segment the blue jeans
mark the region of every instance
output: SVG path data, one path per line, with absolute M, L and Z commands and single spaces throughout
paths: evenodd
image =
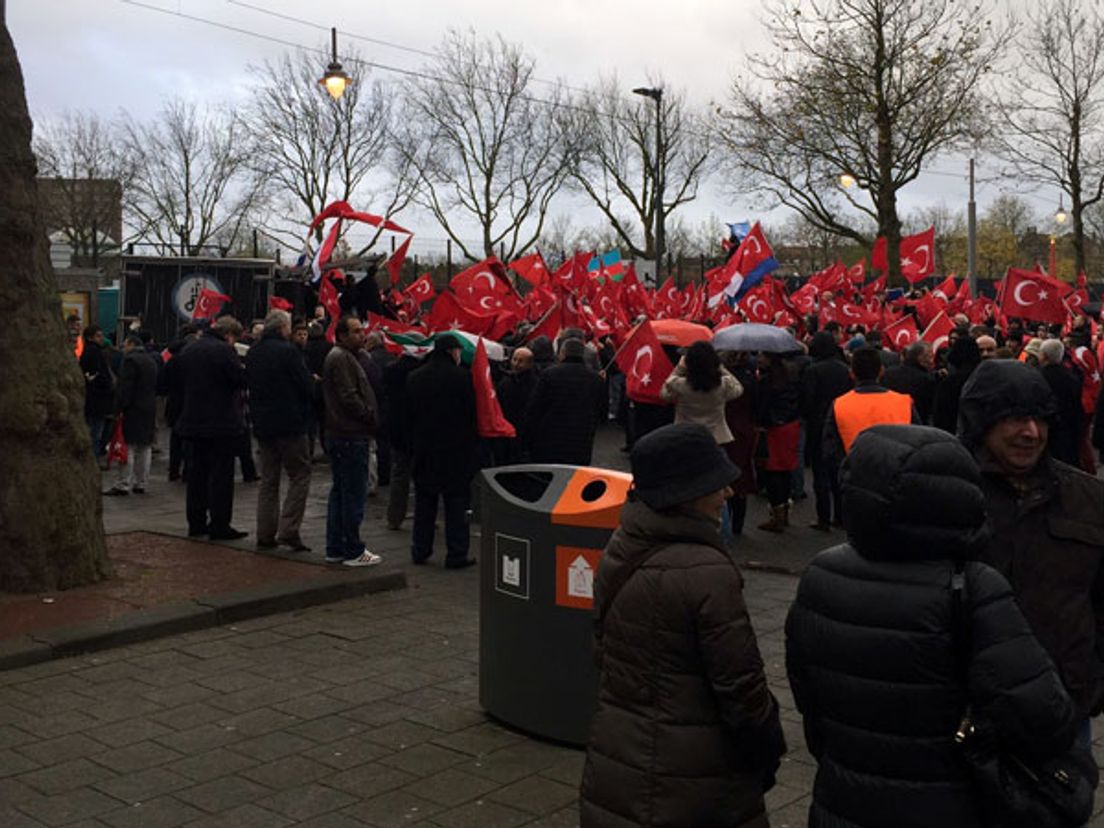
M 326 442 L 332 473 L 332 486 L 329 494 L 326 533 L 326 557 L 352 559 L 358 557 L 366 548 L 358 535 L 364 514 L 368 483 L 369 457 L 369 441 L 329 437 Z
M 94 416 L 86 414 L 86 423 L 90 432 L 91 444 L 94 456 L 99 460 L 104 454 L 104 434 L 106 422 L 106 418 L 102 416 Z

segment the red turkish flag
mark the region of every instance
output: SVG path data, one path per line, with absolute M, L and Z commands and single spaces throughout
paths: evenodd
M 434 332 L 458 329 L 477 335 L 486 335 L 497 319 L 495 313 L 481 314 L 474 312 L 460 303 L 451 291 L 444 291 L 436 298 L 426 321 L 428 330 Z
M 368 327 L 372 330 L 381 330 L 393 333 L 407 333 L 411 332 L 424 333 L 420 327 L 379 315 L 369 311 L 366 316 L 366 320 Z
M 885 275 L 881 275 L 862 287 L 861 291 L 863 296 L 868 299 L 875 296 L 876 294 L 885 292 L 887 280 Z
M 846 278 L 856 285 L 860 285 L 865 279 L 865 270 L 866 260 L 864 258 L 846 270 Z
M 926 327 L 920 337 L 921 340 L 931 343 L 934 352 L 947 345 L 950 332 L 954 330 L 954 324 L 944 311 L 940 311 L 933 321 Z
M 1083 305 L 1089 301 L 1088 293 L 1086 288 L 1081 287 L 1064 297 L 1064 302 L 1071 313 L 1080 313 L 1087 316 L 1088 315 L 1083 309 Z
M 919 333 L 914 318 L 907 314 L 884 328 L 883 341 L 894 350 L 900 351 L 909 346 L 919 338 Z
M 837 303 L 837 317 L 840 323 L 845 326 L 856 325 L 868 325 L 872 324 L 869 314 L 865 308 L 845 302 Z
M 515 427 L 504 417 L 493 385 L 488 357 L 481 337 L 477 343 L 471 369 L 477 419 L 477 430 L 480 437 L 504 437 L 509 438 L 516 437 Z
M 436 291 L 434 287 L 429 273 L 424 273 L 416 280 L 409 285 L 402 293 L 403 296 L 411 300 L 418 306 L 422 303 L 431 299 L 436 295 Z
M 1002 294 L 1001 312 L 1007 316 L 1045 323 L 1065 323 L 1068 313 L 1060 292 L 1053 280 L 1032 272 L 1010 267 L 1005 278 Z
M 662 315 L 666 317 L 675 318 L 679 316 L 681 311 L 681 295 L 675 285 L 672 277 L 668 277 L 655 294 L 653 305 L 657 319 Z
M 622 304 L 628 316 L 633 317 L 643 315 L 651 316 L 651 307 L 647 292 L 637 277 L 634 265 L 630 264 L 620 283 L 620 292 Z
M 561 329 L 561 316 L 557 300 L 543 315 L 526 337 L 526 342 L 531 342 L 539 336 L 546 336 L 554 342 Z
M 935 230 L 934 225 L 927 230 L 911 236 L 901 237 L 900 244 L 901 270 L 903 275 L 910 283 L 914 283 L 935 272 L 934 262 Z M 887 244 L 884 236 L 879 236 L 872 251 L 871 267 L 884 271 L 888 271 Z
M 932 294 L 942 298 L 945 302 L 949 302 L 957 295 L 957 289 L 953 275 L 948 275 L 943 282 L 933 289 Z
M 327 339 L 331 343 L 335 341 L 336 326 L 341 314 L 341 308 L 337 289 L 334 280 L 341 271 L 325 271 L 322 276 L 318 294 L 319 302 L 325 309 L 330 319 L 326 334 Z
M 198 295 L 192 317 L 195 320 L 214 318 L 220 311 L 224 303 L 232 301 L 231 297 L 207 288 L 202 288 Z
M 774 311 L 769 290 L 764 290 L 765 286 L 761 284 L 750 291 L 736 304 L 743 312 L 748 321 L 764 324 L 770 324 L 774 316 Z
M 523 305 L 527 313 L 527 317 L 531 322 L 541 318 L 548 310 L 556 305 L 557 301 L 555 293 L 549 287 L 539 287 L 529 292 L 524 301 Z
M 1096 355 L 1091 348 L 1080 346 L 1071 350 L 1071 361 L 1080 369 L 1083 378 L 1082 387 L 1082 406 L 1085 413 L 1092 414 L 1095 410 L 1096 403 L 1102 384 L 1100 368 Z
M 653 404 L 667 404 L 660 396 L 660 390 L 673 368 L 649 321 L 639 324 L 616 355 L 616 361 L 626 378 L 626 393 L 630 399 L 637 402 Z
M 393 287 L 398 284 L 400 280 L 402 266 L 405 260 L 410 244 L 412 237 L 408 236 L 393 254 L 389 258 L 387 262 L 387 267 L 390 274 L 390 283 Z
M 794 306 L 803 314 L 808 314 L 814 311 L 818 294 L 818 290 L 816 286 L 810 282 L 808 282 L 790 295 L 790 299 Z
M 271 309 L 282 310 L 290 313 L 294 307 L 293 303 L 282 297 L 278 296 L 272 296 L 269 300 L 268 304 Z
M 550 275 L 546 264 L 541 253 L 538 251 L 527 256 L 519 258 L 510 263 L 509 268 L 535 287 L 539 287 L 548 282 Z
M 459 273 L 450 280 L 450 286 L 456 294 L 458 299 L 466 305 L 481 312 L 489 312 L 503 306 L 503 300 L 515 292 L 507 277 L 505 269 L 497 257 L 492 256 L 473 265 Z M 483 301 L 485 297 L 492 297 L 490 302 Z M 499 304 L 493 304 L 497 300 Z
M 933 292 L 925 295 L 915 303 L 915 306 L 920 325 L 925 326 L 929 325 L 944 309 L 946 303 L 941 301 Z
M 628 321 L 616 289 L 613 282 L 608 282 L 597 290 L 592 301 L 592 306 L 599 319 L 606 323 L 613 330 L 628 328 Z
M 1079 289 L 1087 289 L 1087 276 L 1084 270 L 1080 270 L 1077 275 L 1076 280 L 1076 287 Z

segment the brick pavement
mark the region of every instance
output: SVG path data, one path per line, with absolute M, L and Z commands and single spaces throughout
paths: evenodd
M 0 826 L 162 827 L 197 826 L 347 828 L 354 826 L 439 826 L 446 828 L 575 827 L 582 752 L 536 740 L 487 720 L 477 702 L 478 573 L 408 565 L 408 533 L 382 529 L 381 506 L 373 501 L 366 520 L 366 539 L 394 565 L 406 569 L 411 588 L 0 673 Z M 804 826 L 815 767 L 805 747 L 784 674 L 783 622 L 797 581 L 789 576 L 749 571 L 745 592 L 773 689 L 781 704 L 790 749 L 767 800 L 774 828 Z M 182 533 L 182 489 L 158 481 L 147 498 L 107 499 L 105 520 L 110 532 L 133 528 Z M 327 469 L 316 470 L 304 537 L 319 542 Z M 253 494 L 239 487 L 238 525 L 251 530 Z M 155 480 L 164 479 L 158 461 Z

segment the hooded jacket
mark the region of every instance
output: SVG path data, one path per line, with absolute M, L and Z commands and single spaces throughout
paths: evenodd
M 1008 360 L 990 360 L 979 367 L 963 391 L 960 407 L 959 431 L 961 440 L 973 451 L 982 471 L 981 487 L 986 499 L 991 539 L 978 553 L 978 558 L 995 567 L 1007 577 L 1031 627 L 1056 664 L 1083 717 L 1104 711 L 1104 483 L 1044 454 L 1034 470 L 1022 480 L 1012 481 L 984 446 L 985 435 L 1000 419 L 1019 416 L 1052 417 L 1056 409 L 1049 387 L 1036 368 Z
M 603 622 L 596 629 L 595 651 L 600 670 L 598 707 L 592 723 L 582 784 L 580 814 L 582 828 L 654 827 L 767 828 L 763 792 L 785 748 L 776 705 L 769 692 L 759 652 L 742 595 L 742 576 L 723 546 L 717 526 L 704 517 L 672 511 L 659 512 L 633 500 L 623 507 L 620 524 L 605 551 L 595 582 L 595 613 Z M 623 569 L 640 564 L 610 602 L 610 585 L 623 577 Z
M 1006 580 L 992 568 L 976 562 L 965 564 L 964 618 L 969 632 L 955 629 L 951 584 L 955 558 L 965 559 L 986 542 L 985 513 L 978 469 L 967 451 L 950 436 L 933 428 L 895 425 L 870 427 L 857 438 L 841 475 L 848 542 L 820 553 L 803 576 L 786 624 L 786 659 L 791 689 L 804 721 L 806 741 L 818 764 L 809 821 L 810 828 L 918 828 L 979 826 L 978 800 L 953 738 L 968 702 L 988 716 L 1006 746 L 1028 756 L 1056 755 L 1068 749 L 1080 720 L 1051 663 L 1018 608 Z M 966 660 L 968 680 L 963 682 L 961 662 Z

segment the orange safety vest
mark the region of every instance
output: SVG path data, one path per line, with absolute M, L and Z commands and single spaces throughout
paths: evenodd
M 912 399 L 909 395 L 887 390 L 879 392 L 861 393 L 853 390 L 835 399 L 833 407 L 836 424 L 846 454 L 858 435 L 865 429 L 877 424 L 908 424 L 912 422 Z

